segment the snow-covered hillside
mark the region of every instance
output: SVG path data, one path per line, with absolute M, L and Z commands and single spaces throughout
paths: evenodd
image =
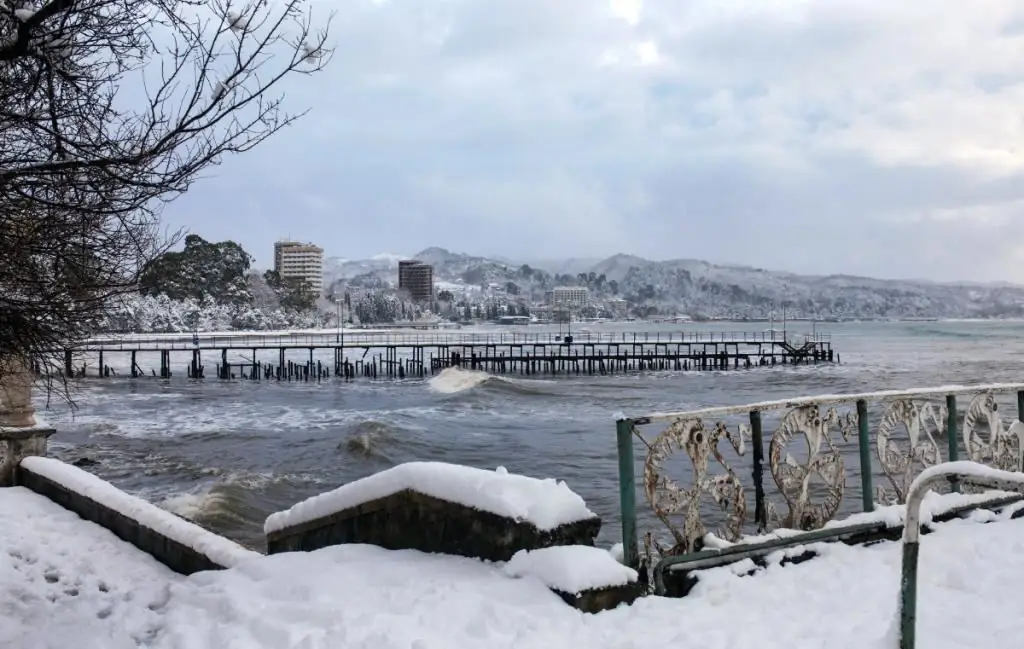
M 470 287 L 504 286 L 514 282 L 524 297 L 542 300 L 544 291 L 558 285 L 572 284 L 587 285 L 596 297 L 622 297 L 634 304 L 713 317 L 760 317 L 785 308 L 793 317 L 841 318 L 845 319 L 1007 317 L 1024 316 L 1024 287 L 1002 284 L 938 283 L 921 280 L 889 280 L 842 275 L 810 276 L 743 266 L 719 265 L 700 260 L 686 259 L 657 262 L 622 253 L 584 267 L 579 260 L 549 261 L 533 265 L 464 254 L 433 247 L 411 256 L 434 266 L 435 282 Z M 389 255 L 378 259 L 347 261 L 332 266 L 332 279 L 347 279 L 368 274 L 393 284 L 397 282 L 397 258 Z M 569 268 L 581 268 L 577 273 L 564 272 Z
M 315 311 L 299 313 L 259 304 L 233 305 L 218 303 L 211 299 L 200 301 L 194 299 L 174 300 L 164 295 L 151 296 L 129 295 L 121 298 L 100 329 L 104 331 L 143 333 L 179 333 L 195 331 L 262 330 L 274 330 L 288 328 L 315 328 L 323 325 L 325 320 L 323 315 Z

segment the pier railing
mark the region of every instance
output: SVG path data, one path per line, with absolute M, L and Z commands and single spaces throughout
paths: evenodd
M 829 333 L 795 334 L 778 331 L 746 332 L 715 331 L 711 332 L 524 332 L 437 334 L 325 330 L 319 333 L 267 334 L 255 332 L 221 333 L 210 335 L 199 333 L 197 337 L 199 348 L 253 348 L 359 346 L 394 347 L 425 346 L 566 344 L 570 335 L 572 344 L 653 344 L 748 343 L 819 343 L 831 341 Z M 90 338 L 75 349 L 82 351 L 128 351 L 142 349 L 193 349 L 193 333 L 173 334 L 138 334 L 114 335 Z
M 1004 413 L 1019 421 L 1024 415 L 1024 387 L 1023 383 L 936 387 L 924 389 L 810 397 L 636 417 L 618 416 L 617 430 L 624 553 L 628 565 L 651 567 L 663 558 L 693 554 L 720 541 L 738 543 L 746 535 L 784 529 L 807 531 L 819 529 L 842 515 L 873 511 L 877 505 L 905 503 L 911 483 L 928 466 L 965 459 L 1002 470 L 1021 471 L 1024 448 L 1024 426 L 1014 426 Z M 646 505 L 637 507 L 638 494 Z

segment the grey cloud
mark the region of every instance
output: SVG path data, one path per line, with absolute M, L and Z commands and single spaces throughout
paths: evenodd
M 945 20 L 961 31 L 953 44 L 943 43 L 927 23 L 914 33 L 899 33 L 922 13 L 913 7 L 820 1 L 771 10 L 751 1 L 749 11 L 728 17 L 716 2 L 649 2 L 636 28 L 610 17 L 601 2 L 532 0 L 483 2 L 456 0 L 431 6 L 405 2 L 339 4 L 336 59 L 325 75 L 289 84 L 288 101 L 314 109 L 306 119 L 245 157 L 232 159 L 167 212 L 168 219 L 206 236 L 238 239 L 266 265 L 272 240 L 285 234 L 319 242 L 332 254 L 410 253 L 431 245 L 508 257 L 599 256 L 626 251 L 654 258 L 692 257 L 808 272 L 976 279 L 1024 279 L 1011 262 L 1017 255 L 1011 224 L 1019 224 L 1024 164 L 996 170 L 956 158 L 954 147 L 1005 138 L 1007 149 L 1023 143 L 1006 124 L 941 122 L 950 101 L 974 101 L 972 111 L 1003 108 L 1024 89 L 1024 74 L 1008 67 L 986 35 L 1006 31 L 1012 10 L 983 24 L 967 5 L 947 5 Z M 664 58 L 654 66 L 600 63 L 602 53 L 652 39 Z M 887 161 L 887 151 L 905 142 L 921 144 L 923 153 Z M 969 215 L 980 206 L 1006 214 L 1002 222 L 972 223 Z M 926 124 L 899 117 L 892 107 L 905 104 L 933 119 Z M 927 216 L 956 208 L 968 217 L 937 220 Z M 977 38 L 976 61 L 955 58 Z

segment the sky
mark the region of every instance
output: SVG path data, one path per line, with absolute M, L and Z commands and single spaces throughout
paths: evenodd
M 255 256 L 257 268 L 271 264 L 273 240 L 286 237 L 318 243 L 329 257 L 362 258 L 379 253 L 411 254 L 430 246 L 521 260 L 634 254 L 651 259 L 694 258 L 804 273 L 847 273 L 881 277 L 1024 282 L 1024 3 L 1014 0 L 395 0 L 311 0 L 315 18 L 335 12 L 329 35 L 336 54 L 323 73 L 290 81 L 285 105 L 310 114 L 249 153 L 227 159 L 164 212 L 165 222 L 213 240 L 234 239 Z

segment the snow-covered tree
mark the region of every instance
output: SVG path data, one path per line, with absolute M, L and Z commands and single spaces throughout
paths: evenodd
M 34 357 L 45 362 L 57 361 L 48 355 L 89 334 L 108 314 L 111 298 L 133 290 L 143 267 L 176 241 L 158 227 L 162 206 L 184 193 L 199 176 L 228 155 L 248 151 L 302 115 L 285 111 L 282 83 L 285 79 L 318 71 L 327 61 L 326 31 L 315 31 L 304 0 L 199 2 L 192 0 L 0 0 L 0 359 Z

